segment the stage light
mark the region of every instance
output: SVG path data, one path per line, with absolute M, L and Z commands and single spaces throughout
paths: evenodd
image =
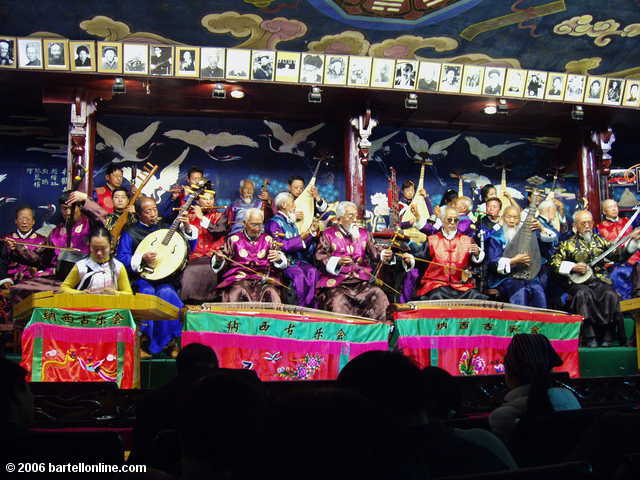
M 483 110 L 485 114 L 490 115 L 496 114 L 497 110 L 497 109 L 496 105 L 490 104 L 491 105 L 486 105 Z
M 112 93 L 117 94 L 122 94 L 126 93 L 126 86 L 125 81 L 123 77 L 116 77 L 113 84 L 112 89 Z
M 243 90 L 239 89 L 234 89 L 230 91 L 230 96 L 235 99 L 241 99 L 245 97 L 245 93 Z
M 571 117 L 573 120 L 580 121 L 584 119 L 584 111 L 582 106 L 580 105 L 575 105 L 571 112 Z
M 509 108 L 506 99 L 499 99 L 497 107 L 497 113 L 500 114 L 507 114 L 509 110 Z
M 308 102 L 311 103 L 321 103 L 322 101 L 322 91 L 319 87 L 315 86 L 312 86 L 310 91 L 308 95 Z
M 418 97 L 416 93 L 409 93 L 407 97 L 405 99 L 405 108 L 410 109 L 417 109 L 418 107 Z
M 224 84 L 220 83 L 216 83 L 213 89 L 212 90 L 212 98 L 221 99 L 225 99 L 226 97 L 226 91 L 224 87 Z

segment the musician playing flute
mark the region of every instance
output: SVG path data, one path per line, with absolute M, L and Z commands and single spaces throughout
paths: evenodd
M 589 263 L 606 250 L 611 245 L 606 239 L 594 232 L 594 222 L 591 213 L 585 210 L 577 210 L 572 217 L 575 235 L 560 244 L 550 263 L 553 269 L 567 280 L 566 290 L 571 297 L 567 306 L 569 311 L 583 316 L 584 320 L 581 331 L 581 340 L 583 345 L 589 347 L 608 347 L 613 345 L 614 336 L 617 335 L 622 345 L 626 343 L 620 310 L 619 297 L 612 286 L 603 261 L 590 267 Z M 591 268 L 593 275 L 582 283 L 574 283 L 569 275 L 574 274 L 583 275 Z M 626 249 L 629 254 L 637 249 L 637 242 L 629 242 Z M 633 240 L 640 238 L 640 231 L 634 230 L 630 236 Z M 615 251 L 611 256 L 617 256 Z
M 16 231 L 9 234 L 5 237 L 21 242 L 26 242 L 32 245 L 21 246 L 27 251 L 35 251 L 39 245 L 43 245 L 47 243 L 47 238 L 33 231 L 35 223 L 35 215 L 33 209 L 29 206 L 24 206 L 18 207 L 15 217 Z M 52 276 L 54 270 L 53 265 L 45 265 L 39 266 L 28 265 L 20 261 L 19 255 L 11 254 L 9 256 L 8 274 L 15 284 L 34 277 Z
M 136 201 L 135 206 L 138 221 L 123 232 L 116 253 L 116 258 L 125 265 L 134 287 L 137 292 L 156 296 L 179 308 L 185 306 L 177 293 L 177 275 L 158 281 L 149 281 L 139 276 L 146 266 L 152 266 L 159 260 L 155 252 L 147 252 L 141 255 L 135 253 L 140 242 L 148 235 L 157 230 L 171 227 L 159 217 L 157 204 L 153 198 L 142 196 Z M 148 337 L 149 343 L 146 347 L 149 354 L 155 355 L 159 353 L 172 343 L 170 354 L 176 357 L 178 352 L 175 340 L 181 336 L 181 322 L 177 320 L 149 321 L 141 328 L 141 332 Z M 189 224 L 186 212 L 181 218 L 179 230 L 189 245 L 190 251 L 194 248 L 199 232 Z
M 440 217 L 443 224 L 441 231 L 427 238 L 429 253 L 432 262 L 428 266 L 421 280 L 416 296 L 423 300 L 456 299 L 487 299 L 488 297 L 475 289 L 473 279 L 467 277 L 468 268 L 472 262 L 479 264 L 483 261 L 485 255 L 471 237 L 458 231 L 459 214 L 457 208 L 441 206 L 440 211 Z
M 279 272 L 288 266 L 286 255 L 278 249 L 277 240 L 272 236 L 263 232 L 264 215 L 262 210 L 257 207 L 247 210 L 244 220 L 244 227 L 242 231 L 228 235 L 221 250 L 216 251 L 211 264 L 213 271 L 217 273 L 225 269 L 217 288 L 222 291 L 222 298 L 224 302 L 264 302 L 281 303 L 280 288 L 281 284 Z
M 283 243 L 282 251 L 287 255 L 288 265 L 284 272 L 294 288 L 298 305 L 309 307 L 317 307 L 316 289 L 321 273 L 309 261 L 308 252 L 315 249 L 315 245 L 311 243 L 317 234 L 317 228 L 314 223 L 309 231 L 301 235 L 296 224 L 296 215 L 293 195 L 287 192 L 281 192 L 275 198 L 274 202 L 277 213 L 265 224 L 265 231 L 277 240 Z
M 491 236 L 488 241 L 487 255 L 488 267 L 490 275 L 489 287 L 497 289 L 500 293 L 509 303 L 542 308 L 547 308 L 547 299 L 543 282 L 540 277 L 540 272 L 534 279 L 518 279 L 511 276 L 512 270 L 515 266 L 530 264 L 533 258 L 527 253 L 519 253 L 512 257 L 506 257 L 504 253 L 505 249 L 515 237 L 520 228 L 529 228 L 533 231 L 539 244 L 551 243 L 558 238 L 553 232 L 542 228 L 541 224 L 535 219 L 531 224 L 521 223 L 521 212 L 519 208 L 509 205 L 504 211 L 502 216 L 503 222 L 502 228 Z
M 384 291 L 376 283 L 372 266 L 374 262 L 379 261 L 393 265 L 396 260 L 391 249 L 385 249 L 375 244 L 371 235 L 367 230 L 356 225 L 357 207 L 353 202 L 340 202 L 336 210 L 338 224 L 323 231 L 321 235 L 316 253 L 316 259 L 324 268 L 318 285 L 321 289 L 320 302 L 327 309 L 338 313 L 362 316 L 384 321 L 389 301 Z M 415 260 L 410 253 L 400 255 L 406 270 L 413 269 Z
M 113 190 L 112 194 L 113 212 L 106 216 L 105 227 L 110 231 L 112 230 L 120 216 L 124 211 L 125 209 L 129 208 L 129 212 L 125 229 L 130 226 L 136 223 L 137 221 L 135 214 L 135 210 L 134 206 L 128 207 L 130 199 L 129 193 L 125 188 L 119 187 Z
M 196 200 L 197 204 L 192 206 L 188 215 L 189 223 L 199 232 L 195 247 L 190 254 L 187 266 L 182 274 L 180 295 L 183 301 L 188 304 L 199 304 L 213 301 L 217 295 L 216 286 L 218 282 L 217 275 L 211 273 L 211 261 L 214 251 L 220 249 L 224 242 L 227 228 L 226 218 L 222 210 L 215 208 L 215 191 L 205 191 Z
M 263 205 L 267 207 L 263 211 L 265 219 L 272 217 L 271 199 L 267 191 L 260 192 L 255 198 L 255 186 L 254 182 L 248 179 L 244 179 L 240 181 L 239 198 L 234 201 L 227 209 L 225 213 L 227 217 L 227 223 L 229 230 L 228 234 L 233 234 L 241 232 L 244 228 L 245 224 L 244 222 L 247 211 L 255 208 L 262 209 Z

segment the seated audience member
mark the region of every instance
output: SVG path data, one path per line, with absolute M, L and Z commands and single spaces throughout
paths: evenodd
M 15 232 L 8 234 L 7 237 L 18 242 L 25 242 L 35 244 L 35 246 L 22 246 L 25 250 L 34 252 L 38 245 L 46 244 L 47 238 L 33 231 L 35 223 L 35 217 L 33 209 L 28 206 L 21 206 L 16 211 L 15 223 L 17 228 Z M 53 274 L 53 267 L 50 266 L 44 269 L 22 263 L 13 256 L 9 256 L 8 274 L 15 283 L 35 277 L 50 276 Z
M 271 200 L 268 192 L 261 192 L 254 199 L 255 187 L 253 181 L 245 179 L 240 182 L 239 197 L 226 209 L 227 223 L 229 230 L 228 234 L 234 234 L 244 230 L 244 221 L 246 214 L 249 209 L 262 209 L 265 204 L 267 208 L 263 210 L 263 214 L 266 220 L 272 216 Z
M 128 207 L 130 199 L 128 191 L 125 188 L 119 187 L 113 190 L 112 194 L 113 212 L 106 216 L 105 227 L 110 231 L 111 231 L 120 217 L 124 210 L 128 208 L 129 210 L 127 222 L 122 231 L 123 231 L 130 226 L 136 223 L 135 208 L 134 206 Z
M 158 215 L 158 210 L 155 199 L 148 197 L 140 197 L 136 202 L 135 207 L 138 221 L 127 229 L 121 236 L 115 257 L 126 267 L 133 285 L 138 293 L 154 295 L 166 301 L 179 308 L 184 306 L 177 292 L 177 275 L 157 281 L 149 281 L 139 276 L 145 267 L 154 267 L 161 259 L 152 251 L 141 254 L 136 254 L 136 250 L 141 241 L 151 233 L 157 230 L 171 227 L 164 223 Z M 171 351 L 171 355 L 177 355 L 177 346 L 174 341 L 180 337 L 181 329 L 180 320 L 148 321 L 146 326 L 141 327 L 141 332 L 148 337 L 149 341 L 148 349 L 150 354 L 157 354 L 166 348 L 170 342 L 174 342 Z M 199 232 L 189 224 L 186 212 L 180 220 L 179 230 L 176 234 L 182 235 L 189 246 L 189 250 L 193 250 Z
M 282 192 L 275 197 L 275 208 L 277 213 L 267 221 L 265 228 L 266 232 L 278 241 L 283 243 L 282 250 L 287 256 L 288 265 L 284 272 L 286 277 L 290 280 L 295 292 L 298 305 L 309 307 L 315 306 L 317 301 L 316 296 L 317 284 L 321 273 L 309 262 L 307 253 L 311 245 L 310 244 L 317 232 L 315 225 L 307 232 L 301 235 L 295 222 L 295 208 L 293 196 L 286 192 Z
M 287 257 L 283 252 L 277 249 L 277 241 L 270 235 L 263 233 L 264 216 L 262 210 L 255 208 L 248 210 L 244 216 L 244 229 L 238 233 L 228 235 L 222 248 L 214 253 L 211 265 L 213 270 L 216 274 L 226 268 L 217 287 L 222 293 L 223 302 L 268 302 L 281 303 L 279 270 L 283 270 L 288 266 Z
M 337 207 L 338 225 L 322 231 L 315 259 L 322 265 L 322 275 L 318 284 L 321 289 L 320 303 L 325 309 L 339 313 L 363 316 L 384 321 L 389 301 L 383 290 L 371 282 L 373 278 L 372 266 L 375 261 L 386 263 L 395 263 L 391 249 L 383 249 L 374 243 L 373 238 L 367 230 L 357 226 L 357 206 L 351 202 L 341 202 Z M 402 261 L 407 271 L 414 267 L 414 257 L 410 254 L 402 254 Z
M 86 258 L 80 260 L 74 265 L 61 286 L 61 292 L 68 293 L 111 294 L 133 294 L 125 266 L 118 260 L 111 257 L 111 237 L 108 231 L 103 227 L 93 232 L 90 236 L 89 241 L 90 255 Z
M 485 255 L 468 235 L 461 234 L 457 229 L 458 219 L 458 211 L 452 207 L 441 207 L 441 220 L 443 224 L 441 231 L 427 238 L 430 259 L 435 263 L 430 263 L 425 271 L 416 294 L 421 300 L 452 299 L 486 299 L 489 298 L 474 288 L 473 280 L 466 276 L 471 262 L 481 263 Z
M 105 175 L 106 184 L 104 186 L 96 188 L 93 195 L 93 200 L 98 203 L 98 205 L 108 213 L 113 213 L 114 209 L 113 198 L 113 193 L 116 189 L 121 187 L 123 182 L 123 170 L 118 164 L 111 164 L 107 169 Z
M 182 274 L 180 298 L 187 304 L 200 304 L 213 301 L 217 296 L 216 286 L 218 282 L 218 276 L 211 271 L 211 260 L 215 250 L 219 249 L 224 244 L 225 234 L 227 227 L 226 218 L 222 211 L 215 208 L 215 193 L 205 192 L 198 197 L 197 204 L 192 207 L 188 217 L 191 225 L 198 230 L 198 238 L 195 247 L 189 256 L 188 264 Z
M 535 334 L 514 334 L 504 357 L 505 381 L 510 391 L 505 397 L 504 404 L 493 411 L 489 418 L 492 431 L 505 441 L 509 440 L 513 431 L 521 418 L 526 415 L 534 417 L 551 413 L 555 411 L 581 409 L 580 403 L 569 389 L 553 387 L 551 374 L 554 367 L 562 366 L 562 361 L 545 335 Z

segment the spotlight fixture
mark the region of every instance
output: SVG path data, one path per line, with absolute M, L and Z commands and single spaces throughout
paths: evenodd
M 226 91 L 224 87 L 224 84 L 220 83 L 216 83 L 212 91 L 212 98 L 221 99 L 225 99 L 226 97 Z
M 245 93 L 243 90 L 239 89 L 234 89 L 230 91 L 230 96 L 235 99 L 241 99 L 245 97 Z
M 572 110 L 571 113 L 571 117 L 573 120 L 580 121 L 584 119 L 584 111 L 582 106 L 580 105 L 575 105 Z
M 508 109 L 509 111 L 508 105 L 506 99 L 499 99 L 497 107 L 497 113 L 500 114 L 508 114 Z
M 408 109 L 417 109 L 418 107 L 418 97 L 416 93 L 409 93 L 407 97 L 405 99 L 405 108 Z
M 308 102 L 311 103 L 321 103 L 322 101 L 322 91 L 320 87 L 314 86 L 312 86 L 310 91 L 308 95 Z
M 486 105 L 483 110 L 485 114 L 489 115 L 493 115 L 496 114 L 497 110 L 497 109 L 496 105 L 492 104 L 488 104 L 490 105 Z
M 116 77 L 113 84 L 112 89 L 112 93 L 117 94 L 122 94 L 126 93 L 126 86 L 125 81 L 123 77 Z

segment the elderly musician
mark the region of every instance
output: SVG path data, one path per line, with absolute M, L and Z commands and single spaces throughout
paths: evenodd
M 221 249 L 216 251 L 212 259 L 211 267 L 216 274 L 226 268 L 217 287 L 222 291 L 222 298 L 224 302 L 241 302 L 239 301 L 281 303 L 279 274 L 278 270 L 283 270 L 288 266 L 287 257 L 279 248 L 279 242 L 270 235 L 263 232 L 264 212 L 258 208 L 252 208 L 247 210 L 244 216 L 244 227 L 242 231 L 228 235 Z
M 246 213 L 250 209 L 259 209 L 263 210 L 264 217 L 268 218 L 272 215 L 271 200 L 268 191 L 260 192 L 257 197 L 254 197 L 255 190 L 255 186 L 254 182 L 248 179 L 244 179 L 240 181 L 239 198 L 234 201 L 226 210 L 227 222 L 230 234 L 241 232 L 244 228 L 245 224 L 244 222 Z
M 485 255 L 471 237 L 458 231 L 459 212 L 456 208 L 442 206 L 440 210 L 440 217 L 443 224 L 441 231 L 427 238 L 428 245 L 431 262 L 428 266 L 421 280 L 416 296 L 423 300 L 456 299 L 487 299 L 488 297 L 474 288 L 473 280 L 467 277 L 471 260 L 478 265 L 482 262 Z
M 293 195 L 287 192 L 281 192 L 276 196 L 274 201 L 277 213 L 266 223 L 265 228 L 266 232 L 277 240 L 283 243 L 282 251 L 287 255 L 288 265 L 284 272 L 286 277 L 290 280 L 295 292 L 299 305 L 307 307 L 316 306 L 316 289 L 321 273 L 309 262 L 308 254 L 311 241 L 317 233 L 317 227 L 315 222 L 309 231 L 301 235 L 296 224 L 296 215 Z
M 164 228 L 170 228 L 159 217 L 156 201 L 152 198 L 142 196 L 136 201 L 135 206 L 138 221 L 123 232 L 116 253 L 116 258 L 125 265 L 136 291 L 145 294 L 154 295 L 181 309 L 184 305 L 177 292 L 175 276 L 158 281 L 149 281 L 139 276 L 146 266 L 154 265 L 161 260 L 154 251 L 142 253 L 136 251 L 139 244 L 146 236 L 155 231 Z M 167 347 L 169 343 L 180 336 L 181 329 L 180 322 L 177 320 L 150 321 L 140 331 L 149 338 L 148 353 L 153 354 L 159 353 Z M 195 245 L 199 231 L 192 227 L 185 212 L 181 218 L 180 229 L 191 250 Z M 177 354 L 177 345 L 171 351 L 172 356 Z
M 318 286 L 322 289 L 320 298 L 326 309 L 339 313 L 363 316 L 379 320 L 384 320 L 389 301 L 383 290 L 375 284 L 375 277 L 372 272 L 372 262 L 379 261 L 386 263 L 396 263 L 391 249 L 383 249 L 375 244 L 371 235 L 366 229 L 358 227 L 355 222 L 357 217 L 357 206 L 351 202 L 340 202 L 336 210 L 338 220 L 338 224 L 325 230 L 321 235 L 315 259 L 325 267 Z M 401 255 L 406 271 L 414 267 L 414 257 L 410 254 L 406 253 Z
M 581 335 L 582 343 L 588 347 L 611 346 L 616 332 L 622 344 L 626 343 L 620 310 L 619 297 L 611 285 L 611 281 L 602 262 L 590 266 L 589 264 L 610 246 L 609 242 L 593 231 L 594 225 L 593 218 L 590 212 L 585 210 L 579 210 L 574 213 L 573 220 L 575 235 L 560 244 L 550 263 L 554 270 L 567 278 L 567 291 L 571 297 L 568 306 L 569 311 L 582 315 L 584 319 Z M 629 242 L 627 249 L 628 253 L 635 248 L 637 242 Z M 593 272 L 587 279 L 574 277 L 579 283 L 572 279 L 572 275 L 583 276 Z M 634 239 L 640 237 L 640 232 L 635 231 L 630 235 Z
M 519 253 L 511 257 L 505 257 L 505 249 L 513 242 L 520 228 L 529 228 L 539 244 L 552 242 L 557 238 L 556 234 L 543 228 L 537 220 L 533 220 L 532 224 L 520 223 L 521 213 L 518 207 L 508 206 L 503 213 L 503 225 L 501 229 L 489 237 L 487 253 L 489 270 L 491 278 L 488 287 L 497 289 L 500 293 L 509 303 L 542 308 L 547 308 L 547 299 L 543 283 L 539 272 L 534 279 L 521 279 L 515 278 L 511 275 L 518 265 L 523 266 L 531 263 L 532 259 L 530 253 Z
M 16 231 L 9 234 L 5 237 L 20 242 L 25 242 L 31 244 L 22 247 L 28 251 L 35 251 L 39 245 L 46 244 L 47 238 L 33 231 L 35 223 L 35 215 L 33 209 L 29 206 L 24 206 L 18 207 L 15 217 Z M 19 258 L 14 255 L 8 255 L 8 274 L 14 283 L 29 279 L 34 277 L 49 276 L 53 274 L 53 267 L 50 265 L 44 266 L 34 266 L 21 263 Z
M 203 193 L 196 199 L 197 204 L 192 206 L 188 216 L 189 222 L 199 232 L 195 248 L 190 252 L 188 263 L 182 274 L 181 283 L 181 298 L 185 303 L 196 304 L 213 301 L 216 296 L 217 275 L 211 275 L 211 261 L 214 251 L 219 249 L 224 242 L 227 227 L 226 218 L 221 210 L 215 208 L 215 192 L 210 190 Z

